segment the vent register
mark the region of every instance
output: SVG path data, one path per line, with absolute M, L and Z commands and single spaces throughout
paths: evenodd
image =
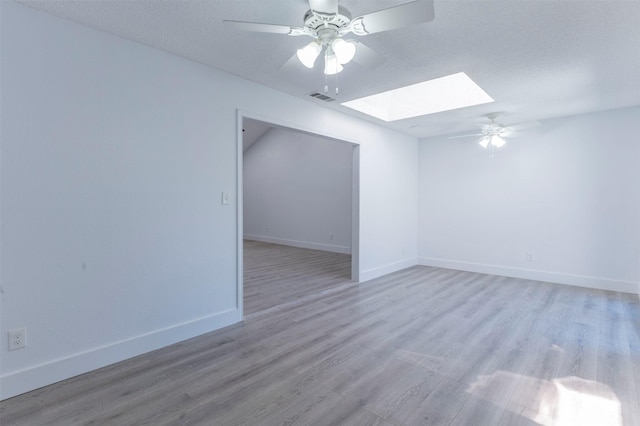
M 314 92 L 308 95 L 309 96 L 324 102 L 331 102 L 335 101 L 335 99 L 331 97 L 321 93 L 317 92 Z

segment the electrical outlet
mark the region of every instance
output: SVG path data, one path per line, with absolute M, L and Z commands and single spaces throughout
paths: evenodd
M 529 262 L 533 261 L 533 253 L 531 252 L 527 252 L 526 254 L 526 258 Z
M 26 328 L 25 327 L 17 329 L 9 331 L 8 335 L 9 337 L 9 350 L 13 350 L 20 349 L 26 347 Z

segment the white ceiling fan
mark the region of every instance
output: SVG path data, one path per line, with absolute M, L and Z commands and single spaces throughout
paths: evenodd
M 415 24 L 428 22 L 434 19 L 433 0 L 418 0 L 353 18 L 348 10 L 338 4 L 338 0 L 308 0 L 310 9 L 304 14 L 302 26 L 291 26 L 228 20 L 223 21 L 226 26 L 241 30 L 281 34 L 292 36 L 309 36 L 314 40 L 297 51 L 296 55 L 302 64 L 308 68 L 313 68 L 317 57 L 324 51 L 324 74 L 331 75 L 342 71 L 344 65 L 352 60 L 362 66 L 375 67 L 385 60 L 382 56 L 362 43 L 352 40 L 344 40 L 342 37 L 350 33 L 360 36 L 396 29 Z
M 448 139 L 452 139 L 470 137 L 478 137 L 478 143 L 484 148 L 499 148 L 505 145 L 506 142 L 504 138 L 508 138 L 514 136 L 516 132 L 529 128 L 540 126 L 540 123 L 536 121 L 532 122 L 509 125 L 507 126 L 496 121 L 500 113 L 495 112 L 484 115 L 490 120 L 490 124 L 477 124 L 480 128 L 480 132 L 468 134 L 453 136 Z

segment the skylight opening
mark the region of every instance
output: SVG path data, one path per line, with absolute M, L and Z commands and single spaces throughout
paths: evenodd
M 345 106 L 366 114 L 388 122 L 446 111 L 493 102 L 495 101 L 481 88 L 463 72 L 458 73 L 373 95 L 342 103 Z

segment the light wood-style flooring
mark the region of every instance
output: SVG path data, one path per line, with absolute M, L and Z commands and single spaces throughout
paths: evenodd
M 627 426 L 640 425 L 640 309 L 639 296 L 428 267 L 414 267 L 358 285 L 348 284 L 334 291 L 255 316 L 235 325 L 2 402 L 0 406 L 1 425 L 277 425 L 592 425 Z
M 244 314 L 249 315 L 267 309 L 301 299 L 351 281 L 351 255 L 286 246 L 249 240 L 244 240 L 244 284 Z

